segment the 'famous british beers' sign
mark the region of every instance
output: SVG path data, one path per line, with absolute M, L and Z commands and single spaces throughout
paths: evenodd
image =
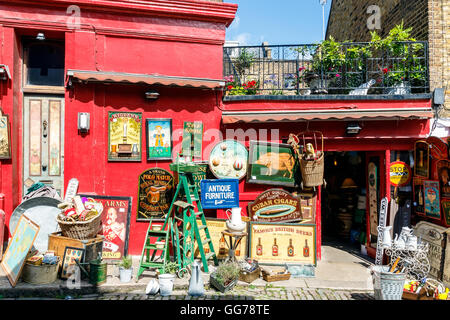
M 168 212 L 172 199 L 174 182 L 173 184 L 173 175 L 169 172 L 163 169 L 157 168 L 153 168 L 145 171 L 139 176 L 139 181 L 137 221 L 143 221 L 151 219 L 163 219 L 163 216 Z
M 257 197 L 254 202 L 249 203 L 249 214 L 253 220 L 264 222 L 278 222 L 297 221 L 302 220 L 302 215 L 300 207 L 300 198 L 295 197 L 288 192 L 282 189 L 271 189 L 264 192 Z

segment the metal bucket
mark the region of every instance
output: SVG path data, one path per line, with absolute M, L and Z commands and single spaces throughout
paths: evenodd
M 406 273 L 396 273 L 388 272 L 390 266 L 371 266 L 374 286 L 374 295 L 376 300 L 401 300 L 403 293 L 403 289 L 406 277 Z
M 101 262 L 103 261 L 97 259 L 95 260 L 90 261 L 89 266 L 90 264 L 89 277 L 89 282 L 92 284 L 102 284 L 106 282 L 107 274 L 107 266 L 106 262 Z
M 51 265 L 44 264 L 42 265 L 34 265 L 27 263 L 24 266 L 22 274 L 22 280 L 28 283 L 35 284 L 47 284 L 52 283 L 57 280 L 58 268 L 58 263 Z

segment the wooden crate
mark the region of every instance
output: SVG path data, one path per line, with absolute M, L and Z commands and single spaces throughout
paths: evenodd
M 268 282 L 281 281 L 290 279 L 291 275 L 288 271 L 288 273 L 278 274 L 270 274 L 264 271 L 266 270 L 262 269 L 262 275 L 264 280 Z
M 56 255 L 60 257 L 60 266 L 64 255 L 64 251 L 66 247 L 73 247 L 85 249 L 85 255 L 84 262 L 87 263 L 92 260 L 97 259 L 98 253 L 102 253 L 103 241 L 103 236 L 98 234 L 96 238 L 85 240 L 81 240 L 65 237 L 61 235 L 61 232 L 56 232 L 49 235 L 48 250 L 54 251 Z
M 254 270 L 255 271 L 249 272 L 247 272 L 242 270 L 240 271 L 239 280 L 242 281 L 249 283 L 250 283 L 259 278 L 260 276 L 261 270 L 259 267 Z

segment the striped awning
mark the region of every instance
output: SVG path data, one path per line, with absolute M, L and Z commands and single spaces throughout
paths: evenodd
M 76 81 L 83 82 L 121 83 L 124 84 L 137 84 L 160 85 L 167 86 L 188 87 L 210 89 L 220 89 L 224 87 L 225 83 L 223 80 L 197 78 L 166 76 L 155 74 L 141 74 L 112 72 L 94 71 L 76 70 L 68 70 L 67 75 L 69 83 L 72 83 Z
M 222 111 L 222 120 L 224 124 L 241 123 L 281 122 L 321 121 L 342 120 L 379 120 L 428 119 L 433 118 L 433 111 L 431 107 L 426 107 L 422 108 L 408 108 L 376 109 L 363 109 L 341 110 L 332 109 L 308 110 L 287 110 L 267 111 L 263 110 L 253 111 Z

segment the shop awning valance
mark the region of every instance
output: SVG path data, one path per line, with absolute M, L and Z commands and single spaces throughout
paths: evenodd
M 8 66 L 4 64 L 0 64 L 0 80 L 7 80 L 11 79 L 11 75 Z
M 116 83 L 131 84 L 137 84 L 160 85 L 167 86 L 188 87 L 210 89 L 219 89 L 224 87 L 225 83 L 223 80 L 197 78 L 166 76 L 155 74 L 141 74 L 127 73 L 111 72 L 95 71 L 73 70 L 68 70 L 67 73 L 69 87 L 74 81 L 89 82 Z
M 311 110 L 301 110 L 253 111 L 222 111 L 222 120 L 224 124 L 241 123 L 287 122 L 316 121 L 347 120 L 391 120 L 414 119 L 428 119 L 433 118 L 433 112 L 432 108 L 425 107 L 423 108 L 406 108 L 384 109 L 364 109 L 342 110 L 331 109 Z

